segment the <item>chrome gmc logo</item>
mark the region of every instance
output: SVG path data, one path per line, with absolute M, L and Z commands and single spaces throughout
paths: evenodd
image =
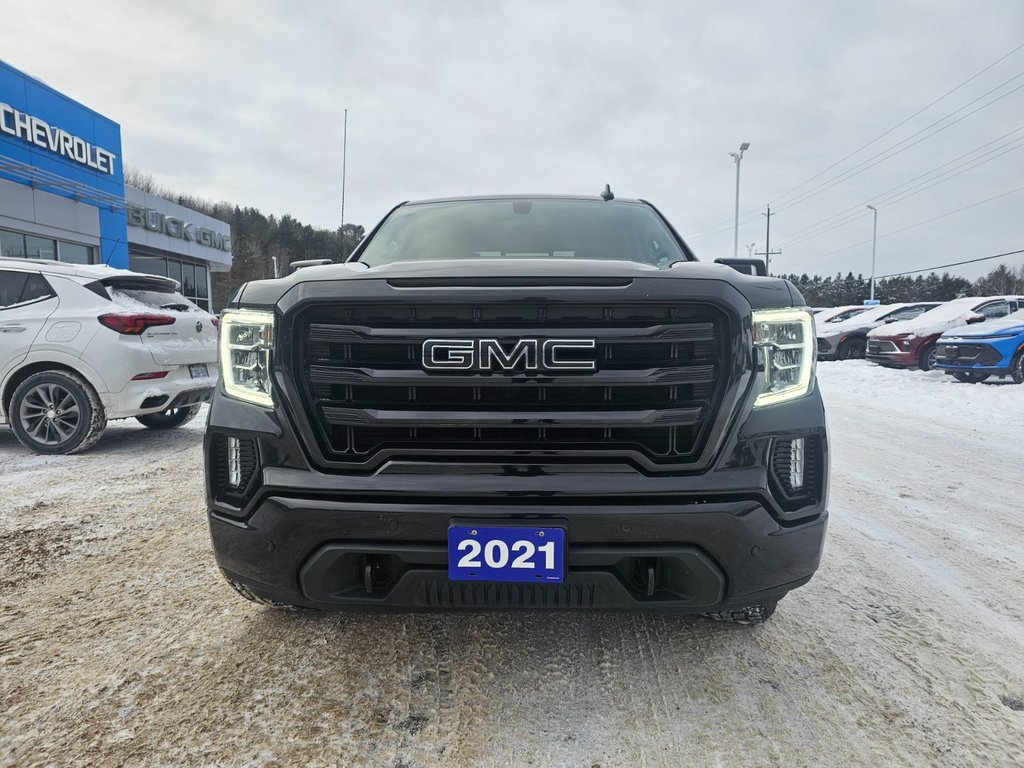
M 427 339 L 422 346 L 422 365 L 425 370 L 434 371 L 592 371 L 596 370 L 596 361 L 592 359 L 580 359 L 579 350 L 594 350 L 597 342 L 593 339 L 540 339 L 532 338 L 520 339 L 509 345 L 503 344 L 498 339 Z

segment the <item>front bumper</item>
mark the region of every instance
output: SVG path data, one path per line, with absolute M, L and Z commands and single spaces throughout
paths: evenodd
M 816 342 L 817 360 L 832 361 L 838 359 L 838 351 L 841 340 L 841 336 L 832 336 L 830 337 L 818 336 Z
M 435 610 L 469 608 L 583 608 L 694 611 L 724 610 L 778 598 L 811 578 L 821 558 L 827 519 L 828 448 L 822 402 L 816 388 L 806 398 L 742 413 L 717 450 L 712 469 L 703 473 L 650 475 L 627 463 L 542 463 L 537 457 L 499 463 L 393 460 L 371 473 L 324 472 L 315 468 L 288 418 L 281 412 L 247 405 L 216 393 L 206 438 L 209 524 L 216 559 L 229 581 L 267 600 L 308 607 L 378 610 Z M 564 584 L 490 584 L 448 581 L 446 533 L 453 520 L 556 522 L 566 527 L 568 572 Z M 774 441 L 798 436 L 820 441 L 820 461 L 814 499 L 803 506 L 787 504 L 769 470 Z M 218 494 L 216 455 L 227 434 L 254 440 L 258 465 L 244 494 L 229 500 Z M 649 565 L 655 572 L 653 590 L 643 577 Z
M 797 525 L 783 526 L 755 500 L 645 505 L 641 510 L 615 505 L 575 508 L 557 505 L 496 507 L 480 505 L 400 503 L 353 503 L 272 496 L 244 524 L 212 513 L 209 520 L 216 560 L 227 578 L 268 600 L 307 607 L 416 611 L 468 608 L 582 608 L 691 611 L 734 608 L 778 598 L 809 580 L 820 561 L 827 519 L 824 513 Z M 446 535 L 449 523 L 461 518 L 560 522 L 566 526 L 568 573 L 563 584 L 505 584 L 448 581 Z M 648 589 L 644 570 L 649 563 L 655 569 L 654 589 Z M 372 582 L 366 580 L 367 566 L 372 570 Z
M 865 355 L 866 360 L 885 367 L 904 368 L 911 368 L 916 367 L 919 363 L 919 350 L 876 352 L 872 352 L 869 338 L 867 351 Z

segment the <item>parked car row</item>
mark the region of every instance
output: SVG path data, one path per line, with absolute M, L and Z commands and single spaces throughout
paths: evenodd
M 98 440 L 109 420 L 134 418 L 151 429 L 172 429 L 190 421 L 212 394 L 217 375 L 217 319 L 182 296 L 175 280 L 96 265 L 83 266 L 20 259 L 0 259 L 0 425 L 9 424 L 21 444 L 40 454 L 68 454 L 85 450 Z
M 854 306 L 820 310 L 816 314 L 818 358 L 822 360 L 840 360 L 862 358 L 886 367 L 899 368 L 941 369 L 963 382 L 981 381 L 994 376 L 1024 384 L 1024 296 L 967 297 L 941 303 L 924 302 L 858 307 Z

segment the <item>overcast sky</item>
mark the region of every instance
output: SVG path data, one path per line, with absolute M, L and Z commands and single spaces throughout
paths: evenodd
M 732 255 L 735 167 L 729 155 L 743 140 L 752 143 L 742 162 L 740 254 L 765 248 L 763 205 L 773 202 L 772 248 L 782 247 L 772 271 L 870 271 L 871 201 L 879 208 L 878 275 L 1024 248 L 1024 87 L 1024 48 L 795 193 L 791 191 L 1024 43 L 1024 2 L 881 1 L 877 2 L 486 2 L 482 0 L 435 2 L 104 2 L 51 0 L 44 5 L 4 2 L 0 57 L 122 124 L 124 160 L 173 188 L 333 228 L 340 223 L 343 109 L 349 108 L 347 220 L 370 227 L 398 201 L 426 197 L 497 192 L 597 193 L 607 181 L 619 195 L 649 199 L 669 217 L 703 260 Z M 963 173 L 896 203 L 890 190 L 913 192 L 937 176 L 899 187 L 947 163 L 941 170 Z M 906 150 L 830 187 L 831 179 L 895 145 Z M 851 222 L 817 235 L 814 224 L 846 221 L 828 218 L 848 210 Z M 912 142 L 960 117 L 964 120 L 908 148 Z M 987 271 L 992 263 L 959 269 L 971 277 Z

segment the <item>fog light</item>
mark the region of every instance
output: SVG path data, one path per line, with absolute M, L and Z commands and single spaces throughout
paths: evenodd
M 228 437 L 226 447 L 227 454 L 228 482 L 231 487 L 236 489 L 240 488 L 241 484 L 242 471 L 241 464 L 241 452 L 240 441 L 234 437 Z
M 794 490 L 803 488 L 804 483 L 805 461 L 805 438 L 800 438 L 792 439 L 790 449 L 790 485 Z

